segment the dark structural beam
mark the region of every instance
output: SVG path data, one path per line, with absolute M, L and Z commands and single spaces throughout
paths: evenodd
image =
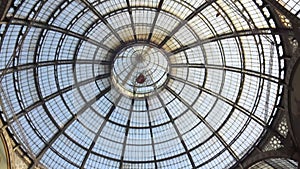
M 207 69 L 222 70 L 227 71 L 244 74 L 248 75 L 253 76 L 267 80 L 274 83 L 277 83 L 281 80 L 277 77 L 253 70 L 248 69 L 244 69 L 236 67 L 219 65 L 205 64 L 207 65 L 202 64 L 184 63 L 179 63 L 177 64 L 171 64 L 170 66 L 173 68 L 200 68 Z
M 158 168 L 156 154 L 155 148 L 154 137 L 153 133 L 151 120 L 150 115 L 149 105 L 148 100 L 146 97 L 145 100 L 146 107 L 148 118 L 150 131 L 151 139 L 151 144 L 153 152 L 154 162 L 155 160 L 155 169 L 156 169 Z
M 174 75 L 169 75 L 170 79 L 172 79 L 181 82 L 199 90 L 204 92 L 217 98 L 220 99 L 226 103 L 230 105 L 240 111 L 248 117 L 253 120 L 257 123 L 264 127 L 268 126 L 267 125 L 263 120 L 259 118 L 251 112 L 250 112 L 243 107 L 239 105 L 234 103 L 234 102 L 227 98 L 217 93 L 205 88 L 193 83 L 194 82 L 185 81 L 187 80 L 178 77 L 172 76 Z
M 1 0 L 0 5 L 0 21 L 2 21 L 5 17 L 6 14 L 9 9 L 9 7 L 10 7 L 12 2 L 14 1 L 10 0 Z
M 159 100 L 165 111 L 165 112 L 169 118 L 176 132 L 176 133 L 178 136 L 187 156 L 188 156 L 190 162 L 192 166 L 192 168 L 196 168 L 196 166 L 188 148 L 186 144 L 183 139 L 182 135 L 179 130 L 176 124 L 175 125 L 175 121 L 170 112 L 165 104 L 163 100 L 159 94 L 160 93 L 156 93 L 156 95 Z
M 206 0 L 205 3 L 204 3 L 201 5 L 194 11 L 181 22 L 172 30 L 158 46 L 160 48 L 166 44 L 166 42 L 170 40 L 170 38 L 184 26 L 193 18 L 199 13 L 214 2 L 217 0 Z
M 14 51 L 13 51 L 11 56 L 7 62 L 5 66 L 5 68 L 11 67 L 9 66 L 12 64 L 13 64 L 16 58 L 19 57 L 19 52 L 20 54 L 23 45 L 31 27 L 31 23 L 24 29 L 24 33 L 21 33 L 21 31 L 20 31 L 16 42 L 15 43 Z M 36 5 L 35 13 L 31 13 L 33 14 L 32 18 L 35 18 L 42 8 L 45 2 L 46 1 L 42 1 L 37 7 Z M 9 21 L 6 21 L 5 24 L 9 24 L 9 25 L 13 24 L 11 23 L 12 21 L 10 17 Z M 0 83 L 3 79 L 4 78 L 0 76 Z M 2 39 L 1 38 L 1 43 L 3 43 Z M 4 19 L 7 20 L 7 18 Z M 18 8 L 21 6 L 17 7 Z M 2 21 L 1 23 L 3 23 Z M 22 34 L 22 36 L 20 35 Z
M 243 36 L 265 35 L 277 34 L 281 35 L 282 34 L 286 34 L 287 33 L 292 35 L 293 33 L 294 32 L 290 29 L 278 29 L 260 28 L 262 29 L 252 30 L 243 30 L 235 32 L 227 33 L 205 39 L 201 39 L 200 41 L 197 41 L 188 45 L 183 46 L 170 52 L 168 55 L 173 55 L 184 51 L 195 47 L 201 45 L 208 43 L 217 41 L 225 39 L 236 38 Z
M 300 90 L 300 78 L 299 80 L 300 74 L 300 48 L 298 47 L 296 54 L 297 60 L 293 66 L 290 74 L 285 76 L 290 76 L 289 83 L 288 81 L 289 86 L 287 104 L 288 102 L 288 110 L 286 110 L 288 114 L 288 120 L 290 124 L 289 128 L 289 132 L 294 143 L 295 148 L 297 156 L 296 156 L 295 160 L 299 161 L 298 162 L 298 169 L 300 165 L 300 124 L 299 126 L 300 120 L 300 100 L 299 96 Z
M 188 108 L 199 120 L 203 122 L 206 126 L 213 134 L 222 144 L 231 155 L 236 161 L 237 162 L 241 161 L 240 160 L 239 158 L 229 145 L 227 143 L 213 127 L 206 121 L 204 117 L 203 117 L 189 104 L 173 90 L 170 87 L 166 86 L 165 88 L 174 96 Z M 238 165 L 242 168 L 241 164 Z
M 264 151 L 264 152 L 260 150 L 256 149 L 257 151 L 258 152 L 252 155 L 254 156 L 250 156 L 244 161 L 243 162 L 243 167 L 244 165 L 247 169 L 256 164 L 263 161 L 274 158 L 293 159 L 294 150 L 290 149 L 280 148 L 276 150 Z
M 300 42 L 300 35 L 299 37 L 300 31 L 300 19 L 295 15 L 288 10 L 284 7 L 277 1 L 271 0 L 264 0 L 271 8 L 274 13 L 276 13 L 276 11 L 272 9 L 275 9 L 285 16 L 292 24 L 293 29 L 294 33 L 294 35 L 293 35 L 298 42 L 299 44 Z
M 75 32 L 58 27 L 53 25 L 49 25 L 48 23 L 36 21 L 31 20 L 27 20 L 19 18 L 13 18 L 13 19 L 10 24 L 13 25 L 19 25 L 30 26 L 34 27 L 48 30 L 61 33 L 66 35 L 71 36 L 90 43 L 94 45 L 102 48 L 112 53 L 115 53 L 115 51 L 109 47 L 95 40 L 91 39 L 76 32 Z M 7 23 L 9 22 L 4 22 Z
M 104 23 L 113 34 L 120 42 L 122 44 L 124 44 L 124 42 L 120 36 L 116 31 L 108 22 L 96 8 L 91 3 L 86 0 L 79 0 L 82 2 L 96 15 L 98 16 L 100 20 Z
M 164 0 L 160 0 L 160 1 L 157 8 L 156 9 L 156 13 L 151 27 L 150 32 L 148 36 L 148 41 L 149 43 L 152 37 L 155 26 L 159 15 L 162 8 L 162 3 L 163 5 Z
M 9 122 L 14 120 L 12 119 L 17 118 L 19 118 L 25 115 L 32 110 L 37 107 L 42 105 L 46 102 L 58 96 L 62 95 L 62 94 L 72 90 L 75 86 L 83 86 L 90 83 L 94 82 L 101 79 L 110 77 L 110 73 L 107 74 L 101 75 L 91 78 L 85 80 L 77 83 L 78 84 L 71 85 L 59 90 L 58 91 L 51 94 L 45 97 L 44 97 L 43 101 L 38 101 L 30 105 L 23 110 L 17 113 L 14 118 L 13 118 L 8 119 Z
M 82 162 L 80 169 L 84 169 L 84 167 L 90 154 L 91 154 L 92 150 L 94 147 L 100 135 L 108 121 L 110 117 L 114 111 L 121 97 L 121 95 L 119 95 L 119 96 L 114 103 L 104 118 L 104 120 L 100 127 L 99 128 L 89 148 Z
M 32 168 L 39 163 L 39 162 L 43 156 L 47 151 L 59 137 L 60 136 L 64 133 L 71 124 L 73 124 L 74 121 L 77 120 L 78 116 L 79 116 L 85 112 L 89 107 L 102 97 L 111 90 L 111 87 L 109 87 L 99 93 L 96 97 L 90 100 L 74 115 L 66 122 L 63 127 L 59 129 L 59 130 L 50 140 L 46 145 L 38 154 L 36 157 L 35 161 L 30 168 Z
M 121 156 L 119 169 L 123 169 L 123 164 L 124 158 L 126 147 L 128 136 L 129 131 L 130 127 L 128 126 L 130 126 L 131 118 L 133 110 L 134 104 L 135 99 L 133 97 L 131 100 L 130 111 L 129 109 L 129 114 L 126 126 L 127 126 L 126 129 L 124 138 L 123 143 Z
M 137 43 L 137 38 L 135 26 L 132 14 L 132 9 L 130 4 L 130 0 L 126 0 L 127 5 L 128 9 L 128 12 L 130 17 L 131 25 L 134 36 L 135 43 L 136 41 Z
M 271 0 L 262 0 L 264 1 L 268 4 L 270 5 L 271 9 L 275 9 L 287 17 L 292 23 L 297 24 L 294 26 L 300 26 L 300 19 L 298 18 L 288 10 L 284 7 L 277 1 Z
M 97 64 L 104 65 L 108 65 L 112 64 L 110 62 L 112 61 L 94 60 L 88 60 L 80 59 L 78 60 L 58 60 L 44 61 L 32 63 L 28 63 L 15 66 L 7 68 L 8 69 L 0 69 L 0 76 L 4 75 L 21 71 L 25 70 L 38 68 L 43 67 L 52 66 L 72 64 Z

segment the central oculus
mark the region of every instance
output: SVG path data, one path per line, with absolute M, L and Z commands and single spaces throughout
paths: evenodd
M 119 52 L 117 54 L 113 62 L 112 73 L 112 82 L 115 87 L 124 95 L 131 97 L 140 98 L 149 96 L 154 94 L 161 90 L 167 80 L 167 76 L 169 71 L 169 62 L 167 57 L 164 51 L 153 46 L 149 45 L 133 45 L 124 48 Z

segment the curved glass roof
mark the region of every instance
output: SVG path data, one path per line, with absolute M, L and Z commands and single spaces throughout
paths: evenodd
M 246 0 L 242 2 L 234 0 L 151 0 L 147 1 L 135 0 L 25 0 L 14 1 L 0 28 L 1 61 L 0 65 L 1 79 L 2 118 L 6 121 L 15 138 L 34 161 L 34 165 L 40 164 L 48 168 L 228 168 L 241 165 L 241 160 L 247 156 L 266 131 L 277 110 L 275 106 L 279 103 L 282 86 L 278 84 L 284 75 L 282 58 L 283 51 L 275 22 L 261 0 Z
M 299 18 L 300 18 L 300 2 L 296 0 L 275 0 L 278 1 L 279 4 L 283 6 L 293 14 Z

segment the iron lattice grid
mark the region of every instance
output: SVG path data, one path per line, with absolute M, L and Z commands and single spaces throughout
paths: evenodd
M 265 132 L 277 110 L 276 105 L 279 104 L 282 87 L 279 83 L 284 76 L 283 51 L 278 29 L 267 7 L 263 6 L 262 1 L 199 1 L 195 0 L 189 1 L 165 0 L 139 1 L 111 0 L 107 1 L 79 0 L 74 1 L 68 0 L 31 1 L 14 1 L 0 29 L 1 37 L 1 90 L 3 120 L 9 124 L 9 130 L 15 134 L 15 138 L 34 161 L 33 165 L 40 163 L 49 168 L 191 168 L 228 168 L 239 163 L 252 150 Z M 119 93 L 111 84 L 111 70 L 114 56 L 125 47 L 134 44 L 150 44 L 166 52 L 170 63 L 170 70 L 167 81 L 158 93 L 150 97 L 141 98 L 127 97 Z

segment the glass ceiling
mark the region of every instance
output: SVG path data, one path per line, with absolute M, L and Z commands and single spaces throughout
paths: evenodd
M 7 122 L 14 137 L 33 160 L 35 165 L 40 164 L 48 168 L 178 168 L 229 168 L 233 166 L 241 166 L 240 161 L 247 156 L 265 133 L 277 110 L 275 106 L 279 104 L 282 87 L 279 83 L 284 76 L 283 51 L 275 22 L 261 0 L 243 0 L 243 3 L 235 0 L 76 0 L 15 0 L 0 28 L 1 61 L 0 65 L 1 99 L 2 118 Z
M 300 1 L 296 0 L 275 0 L 278 1 L 279 4 L 283 6 L 293 14 L 299 18 L 300 18 Z

